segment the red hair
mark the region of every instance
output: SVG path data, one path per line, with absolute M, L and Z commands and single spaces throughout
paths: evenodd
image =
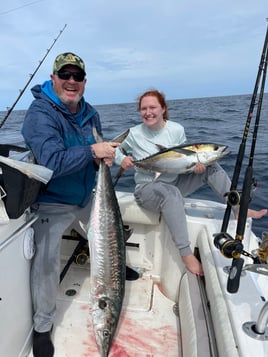
M 141 107 L 141 102 L 144 97 L 151 96 L 155 97 L 158 101 L 162 108 L 163 109 L 165 110 L 163 114 L 163 118 L 165 121 L 168 120 L 168 109 L 165 97 L 165 95 L 157 90 L 153 89 L 145 92 L 138 98 L 138 111 L 140 111 Z

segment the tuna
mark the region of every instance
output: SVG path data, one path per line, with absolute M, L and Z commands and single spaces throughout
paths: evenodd
M 209 143 L 196 143 L 189 145 L 181 146 L 177 146 L 170 148 L 166 149 L 162 149 L 158 152 L 143 159 L 134 161 L 134 165 L 138 168 L 159 173 L 180 174 L 192 172 L 194 167 L 198 162 L 202 163 L 206 166 L 210 165 L 213 163 L 229 154 L 227 150 L 227 146 L 217 144 Z

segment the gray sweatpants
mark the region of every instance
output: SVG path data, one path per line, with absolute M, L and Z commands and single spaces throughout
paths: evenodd
M 39 218 L 33 225 L 35 237 L 36 252 L 32 262 L 31 273 L 31 289 L 34 313 L 33 317 L 34 325 L 34 329 L 39 332 L 45 332 L 51 329 L 55 317 L 56 307 L 56 299 L 58 290 L 60 275 L 60 253 L 62 236 L 67 228 L 71 225 L 75 224 L 75 229 L 86 238 L 86 232 L 80 227 L 79 220 L 85 226 L 87 225 L 90 213 L 90 202 L 84 209 L 77 206 L 58 204 L 50 204 L 40 203 L 34 205 L 33 209 L 38 212 Z
M 176 246 L 179 250 L 181 256 L 185 256 L 192 253 L 188 235 L 186 218 L 184 208 L 184 198 L 194 192 L 202 186 L 207 183 L 211 188 L 215 192 L 222 202 L 225 202 L 224 194 L 230 190 L 231 183 L 229 177 L 219 164 L 215 163 L 207 168 L 206 172 L 203 174 L 193 174 L 195 173 L 178 175 L 175 181 L 171 183 L 165 183 L 157 180 L 147 184 L 145 184 L 135 190 L 134 196 L 139 205 L 149 210 L 156 212 L 161 212 L 162 216 L 166 223 L 170 231 L 173 240 Z

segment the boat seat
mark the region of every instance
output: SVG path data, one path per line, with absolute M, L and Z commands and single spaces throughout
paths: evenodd
M 155 213 L 140 207 L 136 202 L 132 194 L 128 192 L 116 192 L 117 197 L 123 221 L 127 223 L 135 223 L 149 225 L 159 225 L 160 221 L 160 213 Z

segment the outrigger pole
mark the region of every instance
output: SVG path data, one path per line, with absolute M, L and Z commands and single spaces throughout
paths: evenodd
M 14 108 L 17 103 L 23 94 L 30 83 L 42 64 L 49 53 L 55 44 L 62 33 L 65 29 L 67 25 L 66 23 L 61 31 L 60 29 L 60 31 L 58 35 L 54 40 L 52 44 L 49 48 L 37 67 L 33 73 L 34 74 L 30 74 L 30 77 L 26 84 L 22 90 L 20 90 L 19 96 L 18 96 L 13 104 L 8 110 L 6 114 L 2 120 L 0 124 L 0 128 L 2 127 Z
M 254 263 L 260 263 L 259 257 L 255 258 L 250 254 L 244 251 L 242 243 L 244 236 L 245 227 L 247 218 L 248 207 L 251 199 L 253 181 L 253 162 L 256 142 L 261 110 L 266 78 L 268 55 L 268 27 L 267 30 L 262 53 L 258 72 L 245 127 L 237 158 L 231 185 L 230 191 L 227 195 L 228 197 L 226 209 L 220 234 L 215 234 L 214 243 L 217 248 L 221 250 L 221 252 L 225 257 L 233 259 L 229 274 L 227 285 L 228 292 L 233 293 L 237 292 L 239 287 L 241 271 L 242 271 L 244 260 L 239 256 L 242 254 L 249 256 L 253 259 Z M 241 197 L 237 189 L 237 185 L 245 152 L 246 143 L 251 121 L 256 103 L 256 100 L 261 82 L 261 86 L 258 101 L 256 116 L 253 135 L 249 160 L 244 179 Z M 232 206 L 236 206 L 240 204 L 235 240 L 226 232 L 228 225 Z

